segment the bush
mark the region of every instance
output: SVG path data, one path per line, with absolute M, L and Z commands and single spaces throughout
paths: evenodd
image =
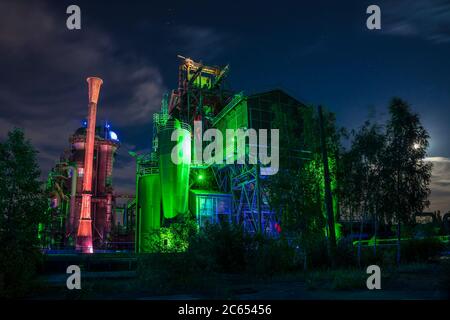
M 175 289 L 182 288 L 191 285 L 191 281 L 193 273 L 193 264 L 186 253 L 152 253 L 139 256 L 137 267 L 137 272 L 140 282 L 149 288 L 159 293 L 165 293 Z
M 194 258 L 199 269 L 207 271 L 228 272 L 239 272 L 245 270 L 246 251 L 250 241 L 250 237 L 244 233 L 241 227 L 226 223 L 221 224 L 208 224 L 195 235 L 191 237 L 190 244 L 188 251 L 190 255 Z
M 247 251 L 246 261 L 247 267 L 247 271 L 259 275 L 268 276 L 272 276 L 277 273 L 283 273 L 291 271 L 301 267 L 296 261 L 295 257 L 296 255 L 295 249 L 291 247 L 286 239 L 271 239 L 259 236 L 254 238 L 252 242 L 254 247 Z
M 433 238 L 427 238 L 423 239 L 417 239 L 409 240 L 401 244 L 401 257 L 402 261 L 407 262 L 421 262 L 426 261 L 440 253 L 445 247 L 443 243 L 439 239 Z
M 168 227 L 163 227 L 143 235 L 142 244 L 141 244 L 143 252 L 152 253 L 159 253 L 163 252 L 167 253 L 184 252 L 186 251 L 189 245 L 189 240 L 196 231 L 197 226 L 194 220 L 189 217 L 181 218 L 177 221 L 173 223 Z
M 308 290 L 342 290 L 365 289 L 367 276 L 362 270 L 354 269 L 345 269 L 341 270 L 331 270 L 317 271 L 309 273 L 306 277 L 306 285 Z
M 395 266 L 397 263 L 396 258 L 397 254 L 395 246 L 390 248 L 385 248 L 381 249 L 381 247 L 378 251 L 380 252 L 381 260 L 381 265 L 386 266 Z
M 415 225 L 414 230 L 413 236 L 418 237 L 429 237 L 438 236 L 440 232 L 440 227 L 435 225 L 432 223 L 429 223 L 425 224 L 419 224 Z
M 385 261 L 385 259 L 390 259 L 391 255 L 388 253 L 393 249 L 386 247 L 377 246 L 376 250 L 376 254 L 374 254 L 374 250 L 373 246 L 364 247 L 364 245 L 361 249 L 361 266 L 376 265 L 384 265 Z M 393 257 L 393 263 L 395 263 L 395 254 Z M 355 246 L 355 252 L 357 252 L 357 246 Z
M 247 235 L 240 226 L 224 223 L 207 225 L 198 232 L 190 237 L 189 246 L 186 251 L 176 254 L 156 254 L 143 256 L 141 260 L 142 274 L 149 279 L 155 275 L 146 275 L 146 268 L 155 269 L 162 278 L 168 277 L 170 273 L 184 274 L 186 276 L 190 273 L 194 274 L 223 273 L 247 273 L 260 276 L 268 276 L 293 270 L 299 267 L 296 263 L 295 257 L 296 253 L 294 248 L 290 246 L 286 239 L 274 239 L 259 235 Z
M 351 238 L 344 238 L 339 241 L 338 240 L 336 251 L 336 263 L 338 267 L 347 267 L 356 266 L 357 264 L 357 259 L 354 248 L 353 243 Z
M 314 244 L 310 250 L 308 266 L 314 269 L 317 269 L 326 268 L 330 266 L 330 261 L 328 255 L 327 241 L 324 239 L 320 241 L 318 241 Z
M 443 278 L 440 284 L 440 286 L 443 290 L 447 290 L 450 294 L 450 261 L 448 260 L 447 260 L 443 262 L 441 271 L 443 275 Z
M 346 290 L 363 289 L 367 289 L 366 285 L 367 275 L 363 271 L 359 270 L 344 270 L 342 271 L 337 271 L 333 272 L 333 281 L 331 287 L 334 290 Z
M 42 255 L 40 251 L 33 248 L 25 250 L 14 246 L 5 246 L 0 253 L 0 298 L 16 298 L 23 297 L 31 291 L 35 285 L 34 278 L 38 269 L 42 264 Z

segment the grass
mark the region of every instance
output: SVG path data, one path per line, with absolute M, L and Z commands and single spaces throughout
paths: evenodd
M 333 270 L 315 271 L 309 273 L 305 276 L 306 286 L 308 290 L 349 290 L 362 289 L 366 288 L 366 280 L 368 276 L 363 270 L 355 269 L 341 269 L 337 270 Z
M 365 269 L 349 268 L 344 268 L 336 270 L 321 270 L 305 272 L 280 273 L 269 279 L 243 273 L 229 274 L 211 272 L 207 273 L 195 272 L 190 274 L 177 276 L 167 283 L 167 278 L 159 276 L 162 272 L 150 267 L 147 271 L 156 275 L 145 279 L 140 276 L 129 279 L 102 279 L 92 278 L 82 281 L 82 290 L 67 290 L 64 283 L 58 286 L 48 287 L 43 286 L 29 298 L 40 299 L 136 299 L 152 297 L 162 298 L 178 295 L 183 295 L 187 297 L 207 299 L 237 299 L 250 296 L 257 299 L 277 299 L 284 296 L 289 299 L 306 298 L 323 299 L 350 297 L 368 297 L 366 285 L 367 276 Z M 443 297 L 450 287 L 450 262 L 443 262 L 438 264 L 429 264 L 423 263 L 407 264 L 397 268 L 382 269 L 382 290 L 376 293 L 389 299 L 393 297 L 410 298 L 423 298 L 427 299 L 431 296 Z
M 269 297 L 286 296 L 288 292 L 292 292 L 292 297 L 335 293 L 357 295 L 367 291 L 366 282 L 369 276 L 366 272 L 366 266 L 374 264 L 381 266 L 382 288 L 395 293 L 446 291 L 450 286 L 450 267 L 448 262 L 431 259 L 441 248 L 441 244 L 433 240 L 425 240 L 411 241 L 402 248 L 402 260 L 406 262 L 399 267 L 395 266 L 395 250 L 388 248 L 379 249 L 375 258 L 370 247 L 362 251 L 362 267 L 356 267 L 351 244 L 348 250 L 344 247 L 338 269 L 330 270 L 327 260 L 321 261 L 319 256 L 314 256 L 316 264 L 307 272 L 303 272 L 303 265 L 296 263 L 291 249 L 282 241 L 270 241 L 266 239 L 250 239 L 249 241 L 231 236 L 233 230 L 212 229 L 194 242 L 188 252 L 143 254 L 136 256 L 123 256 L 124 260 L 137 268 L 135 278 L 127 279 L 122 278 L 111 280 L 102 279 L 99 274 L 94 273 L 96 278 L 83 279 L 83 292 L 69 292 L 65 287 L 65 283 L 53 288 L 42 288 L 48 298 L 52 295 L 68 299 L 116 298 L 128 299 L 157 296 L 182 295 L 212 299 L 229 299 L 248 296 Z M 98 265 L 104 267 L 110 262 L 107 255 L 83 262 L 95 271 Z M 108 267 L 108 271 L 118 271 L 117 268 Z M 217 241 L 224 238 L 223 233 L 228 241 Z

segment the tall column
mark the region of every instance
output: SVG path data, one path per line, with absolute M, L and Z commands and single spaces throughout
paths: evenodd
M 83 190 L 82 195 L 82 204 L 79 225 L 77 234 L 76 249 L 84 253 L 93 253 L 92 228 L 91 210 L 92 184 L 93 159 L 94 151 L 95 135 L 96 117 L 97 105 L 100 89 L 103 82 L 101 78 L 94 77 L 87 78 L 89 90 L 89 106 L 88 123 L 86 131 L 86 138 L 84 164 Z

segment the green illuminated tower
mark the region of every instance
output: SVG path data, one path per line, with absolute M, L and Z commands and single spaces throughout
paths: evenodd
M 160 211 L 161 203 L 160 180 L 157 170 L 153 170 L 153 171 L 139 177 L 138 195 L 140 212 L 140 241 L 141 245 L 145 244 L 148 237 L 153 231 L 160 228 Z
M 170 220 L 180 214 L 185 214 L 188 210 L 189 177 L 191 160 L 191 131 L 190 126 L 177 120 L 169 120 L 164 127 L 159 130 L 158 138 L 159 156 L 159 163 L 161 187 L 164 217 Z M 176 138 L 172 139 L 173 134 L 175 137 L 175 132 L 179 133 Z

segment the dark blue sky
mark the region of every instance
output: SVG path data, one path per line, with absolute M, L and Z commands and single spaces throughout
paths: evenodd
M 104 79 L 99 108 L 99 119 L 108 118 L 115 126 L 123 145 L 117 159 L 115 180 L 126 189 L 133 186 L 133 164 L 126 151 L 150 149 L 151 139 L 151 114 L 158 109 L 163 92 L 176 87 L 178 62 L 177 53 L 207 63 L 221 65 L 230 64 L 231 70 L 227 83 L 235 90 L 254 93 L 279 87 L 305 103 L 322 104 L 336 113 L 339 125 L 351 128 L 359 127 L 370 113 L 382 122 L 385 118 L 388 102 L 394 95 L 406 99 L 420 116 L 431 137 L 430 155 L 436 164 L 432 189 L 440 208 L 449 203 L 450 171 L 450 27 L 450 1 L 439 0 L 397 1 L 178 1 L 16 1 L 0 0 L 0 136 L 13 126 L 23 127 L 40 152 L 40 160 L 44 173 L 54 164 L 62 150 L 68 147 L 68 137 L 78 126 L 87 111 L 87 90 L 85 78 L 90 75 L 98 75 Z M 82 30 L 69 32 L 66 27 L 66 7 L 71 4 L 80 5 L 82 15 Z M 366 28 L 366 9 L 372 3 L 381 7 L 381 30 L 371 31 Z
M 315 104 L 322 103 L 337 113 L 341 125 L 350 127 L 361 124 L 373 106 L 382 115 L 390 98 L 397 95 L 410 102 L 414 110 L 421 114 L 423 121 L 433 138 L 429 152 L 434 155 L 450 156 L 450 143 L 445 143 L 449 135 L 450 105 L 450 2 L 440 1 L 419 1 L 413 5 L 408 1 L 378 1 L 382 15 L 382 31 L 371 31 L 366 28 L 366 8 L 374 1 L 296 1 L 276 2 L 232 1 L 225 3 L 210 1 L 167 3 L 148 1 L 125 2 L 119 1 L 91 1 L 86 4 L 78 3 L 83 9 L 86 28 L 91 24 L 99 25 L 113 34 L 120 47 L 117 54 L 133 54 L 155 62 L 160 69 L 164 83 L 170 88 L 176 86 L 177 66 L 176 54 L 182 54 L 208 63 L 231 64 L 230 84 L 233 88 L 251 93 L 278 87 L 283 88 L 302 101 Z

